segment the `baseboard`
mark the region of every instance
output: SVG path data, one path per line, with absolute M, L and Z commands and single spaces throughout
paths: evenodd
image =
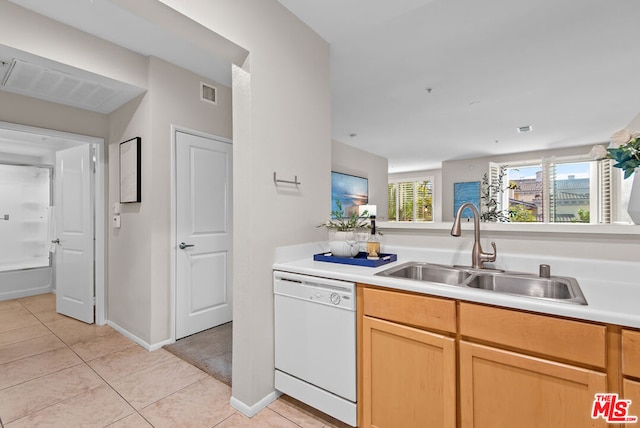
M 132 340 L 144 348 L 149 351 L 153 351 L 161 348 L 166 345 L 173 343 L 173 341 L 169 339 L 158 343 L 150 344 L 145 341 L 122 327 L 111 321 L 107 321 L 107 324 L 119 333 L 128 338 Z
M 7 291 L 8 292 L 0 292 L 0 301 L 11 300 L 43 294 L 51 293 L 56 291 L 50 286 L 39 287 L 26 289 Z
M 248 417 L 253 417 L 263 409 L 278 398 L 282 394 L 275 390 L 269 394 L 255 404 L 251 406 L 246 405 L 246 404 L 232 396 L 230 400 L 230 405 L 234 408 L 242 413 Z

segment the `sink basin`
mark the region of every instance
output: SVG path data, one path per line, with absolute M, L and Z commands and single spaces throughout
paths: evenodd
M 388 277 L 422 281 L 454 286 L 466 287 L 499 293 L 551 300 L 551 301 L 587 305 L 587 302 L 576 280 L 569 277 L 558 277 L 544 278 L 531 274 L 515 272 L 507 272 L 496 269 L 484 269 L 480 270 L 462 266 L 451 266 L 419 262 L 408 262 L 377 273 L 374 275 Z
M 393 268 L 378 273 L 375 275 L 432 282 L 450 285 L 459 285 L 472 275 L 470 272 L 457 268 L 442 265 L 414 262 L 408 262 Z
M 586 300 L 577 283 L 573 278 L 561 277 L 543 278 L 534 276 L 520 275 L 512 275 L 504 274 L 500 275 L 486 274 L 475 274 L 466 284 L 468 287 L 501 293 L 519 295 L 530 297 L 548 299 L 564 302 L 586 305 Z

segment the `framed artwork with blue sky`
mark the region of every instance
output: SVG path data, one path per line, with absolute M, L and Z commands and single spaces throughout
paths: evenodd
M 331 171 L 331 212 L 338 210 L 337 202 L 339 201 L 342 205 L 344 216 L 349 217 L 354 213 L 358 214 L 358 206 L 368 204 L 368 180 L 367 178 Z

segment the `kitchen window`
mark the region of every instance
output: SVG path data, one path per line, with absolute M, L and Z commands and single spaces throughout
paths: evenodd
M 389 203 L 388 218 L 389 221 L 400 221 L 433 222 L 433 177 L 423 177 L 415 179 L 402 179 L 390 181 L 388 185 L 388 205 Z
M 496 195 L 509 222 L 568 223 L 582 223 L 586 224 L 609 223 L 613 221 L 613 211 L 615 190 L 611 160 L 596 161 L 583 157 L 570 157 L 568 158 L 548 158 L 527 162 L 496 164 L 490 164 L 490 175 L 493 183 L 502 175 L 503 190 L 501 195 Z

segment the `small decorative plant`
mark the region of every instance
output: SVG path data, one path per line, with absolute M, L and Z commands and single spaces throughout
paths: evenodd
M 344 216 L 344 210 L 341 202 L 336 199 L 336 203 L 337 209 L 331 212 L 332 219 L 317 226 L 318 227 L 326 227 L 327 229 L 339 231 L 352 231 L 360 229 L 370 228 L 370 225 L 368 221 L 368 212 L 366 209 L 360 216 L 355 212 L 348 216 Z
M 611 145 L 607 150 L 607 156 L 617 162 L 613 166 L 623 170 L 625 179 L 631 176 L 640 165 L 640 132 L 624 129 L 614 133 L 611 137 Z
M 502 195 L 505 189 L 503 187 L 503 180 L 506 174 L 506 167 L 500 167 L 497 178 L 496 180 L 490 180 L 487 173 L 484 174 L 481 183 L 481 195 L 482 207 L 480 219 L 485 222 L 510 222 L 508 211 L 500 209 Z

